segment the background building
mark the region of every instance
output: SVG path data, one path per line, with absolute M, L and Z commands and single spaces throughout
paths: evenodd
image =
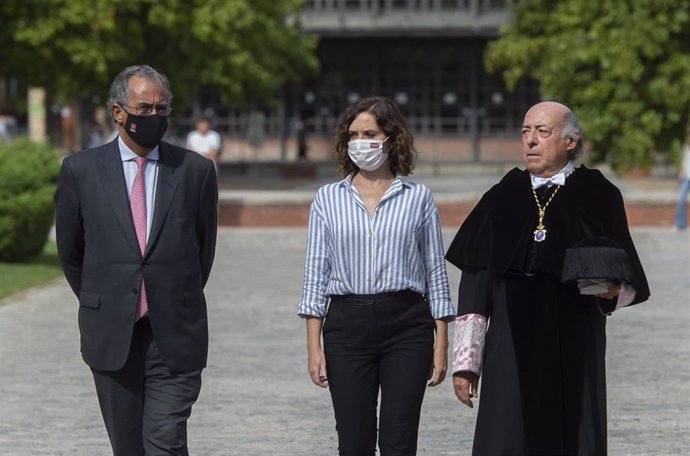
M 483 52 L 489 40 L 497 38 L 501 26 L 510 20 L 510 6 L 516 0 L 307 0 L 301 18 L 304 33 L 319 36 L 318 56 L 321 66 L 320 74 L 301 84 L 285 87 L 281 95 L 283 99 L 282 109 L 263 110 L 261 115 L 248 116 L 246 112 L 229 113 L 222 130 L 260 145 L 262 157 L 291 158 L 296 157 L 298 132 L 303 125 L 307 133 L 308 159 L 327 159 L 329 135 L 338 117 L 347 105 L 364 96 L 375 94 L 390 97 L 399 104 L 407 118 L 421 152 L 420 160 L 449 161 L 500 161 L 515 158 L 515 145 L 524 112 L 539 99 L 538 87 L 535 81 L 523 80 L 513 92 L 507 92 L 500 75 L 487 75 L 483 65 Z M 257 141 L 256 131 L 262 132 L 264 137 Z

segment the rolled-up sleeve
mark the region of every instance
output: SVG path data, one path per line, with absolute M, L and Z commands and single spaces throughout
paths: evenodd
M 438 211 L 432 199 L 429 195 L 430 213 L 421 231 L 419 243 L 426 272 L 427 295 L 431 312 L 434 319 L 452 319 L 455 315 L 455 311 L 452 305 L 444 256 L 444 249 Z
M 331 268 L 327 250 L 328 242 L 328 230 L 319 209 L 319 201 L 318 194 L 310 207 L 308 229 L 304 281 L 302 297 L 298 307 L 298 315 L 303 318 L 311 316 L 320 317 L 325 317 L 327 310 L 327 302 L 326 289 Z

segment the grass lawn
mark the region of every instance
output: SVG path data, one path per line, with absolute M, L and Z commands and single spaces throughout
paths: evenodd
M 54 241 L 48 241 L 44 249 L 43 253 L 36 258 L 25 262 L 13 263 L 0 262 L 0 299 L 22 290 L 45 282 L 62 275 L 62 272 L 57 255 L 57 249 Z

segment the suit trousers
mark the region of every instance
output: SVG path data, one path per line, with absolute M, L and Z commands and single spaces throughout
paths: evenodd
M 332 296 L 328 313 L 323 326 L 324 349 L 329 386 L 335 414 L 339 455 L 368 456 L 375 454 L 377 435 L 377 403 L 380 388 L 381 398 L 378 442 L 381 456 L 415 455 L 421 407 L 433 359 L 434 331 L 435 324 L 423 295 L 407 290 L 397 292 L 371 295 L 354 295 Z
M 101 411 L 113 451 L 114 456 L 150 456 L 169 455 L 188 456 L 186 428 L 191 409 L 198 397 L 201 386 L 201 370 L 185 372 L 172 372 L 163 364 L 153 335 L 148 317 L 144 317 L 135 324 L 129 355 L 124 367 L 117 371 L 103 371 L 92 369 Z

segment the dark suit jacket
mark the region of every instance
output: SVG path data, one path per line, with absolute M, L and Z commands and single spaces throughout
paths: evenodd
M 208 342 L 207 310 L 203 289 L 209 276 L 214 256 L 217 226 L 217 181 L 213 163 L 193 152 L 161 142 L 158 177 L 152 226 L 144 255 L 140 253 L 135 232 L 117 140 L 107 144 L 72 155 L 63 161 L 58 180 L 56 195 L 56 233 L 59 257 L 67 280 L 79 300 L 79 324 L 83 359 L 92 368 L 110 371 L 122 368 L 128 356 L 135 317 L 137 298 L 142 277 L 146 285 L 151 326 L 163 361 L 173 371 L 201 370 L 206 365 Z

